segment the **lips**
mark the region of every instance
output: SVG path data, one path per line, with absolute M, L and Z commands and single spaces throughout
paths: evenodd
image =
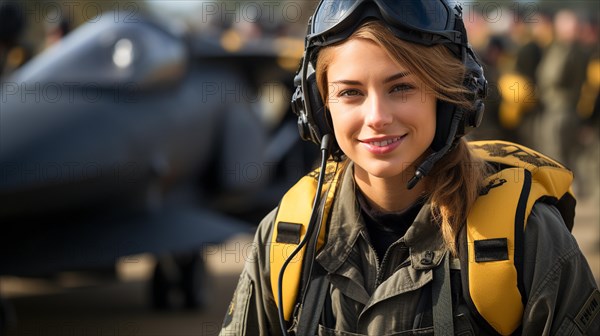
M 368 144 L 379 147 L 384 147 L 396 142 L 401 141 L 399 140 L 403 137 L 397 137 L 393 138 L 381 141 L 375 141 L 367 142 Z
M 399 146 L 402 141 L 406 136 L 406 134 L 401 136 L 390 136 L 377 138 L 365 139 L 360 141 L 366 149 L 370 152 L 374 154 L 386 154 L 392 151 Z

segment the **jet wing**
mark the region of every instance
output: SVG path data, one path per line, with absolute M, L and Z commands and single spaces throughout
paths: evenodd
M 154 213 L 109 214 L 85 220 L 78 218 L 68 219 L 48 218 L 49 223 L 43 223 L 44 219 L 39 219 L 38 225 L 15 223 L 2 225 L 2 234 L 0 234 L 0 275 L 31 276 L 43 276 L 62 271 L 94 269 L 114 265 L 118 258 L 143 253 L 151 253 L 157 255 L 164 253 L 188 252 L 195 249 L 199 251 L 205 246 L 222 242 L 236 234 L 254 231 L 257 227 L 209 210 L 182 206 L 172 206 Z

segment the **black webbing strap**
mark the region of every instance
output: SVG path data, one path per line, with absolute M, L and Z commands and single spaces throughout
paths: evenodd
M 437 266 L 433 271 L 432 294 L 434 335 L 439 336 L 450 336 L 454 335 L 453 315 L 450 280 L 449 259 L 448 252 L 443 259 L 442 264 Z
M 329 281 L 327 278 L 327 273 L 323 267 L 317 262 L 315 262 L 313 268 L 313 275 L 306 293 L 305 299 L 300 310 L 300 313 L 296 335 L 316 335 L 321 315 L 329 289 Z

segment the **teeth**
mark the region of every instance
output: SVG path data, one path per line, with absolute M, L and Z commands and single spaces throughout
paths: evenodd
M 372 145 L 379 147 L 383 147 L 399 141 L 401 137 L 397 137 L 397 138 L 390 139 L 382 141 L 377 141 L 371 142 L 371 146 Z

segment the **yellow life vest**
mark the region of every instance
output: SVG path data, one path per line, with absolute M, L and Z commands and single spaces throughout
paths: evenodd
M 466 242 L 461 242 L 466 248 L 466 253 L 461 253 L 461 274 L 466 302 L 483 321 L 501 335 L 511 334 L 520 326 L 524 308 L 523 289 L 521 279 L 523 263 L 522 254 L 523 234 L 528 217 L 536 201 L 549 202 L 557 206 L 569 230 L 573 227 L 575 200 L 571 188 L 572 172 L 559 163 L 541 154 L 523 146 L 503 141 L 477 141 L 469 144 L 474 153 L 496 168 L 497 172 L 487 178 L 488 186 L 477 200 L 469 213 L 466 224 Z M 270 247 L 271 283 L 275 301 L 278 302 L 278 276 L 284 262 L 305 235 L 315 196 L 319 171 L 315 170 L 304 177 L 284 195 L 278 209 Z M 301 283 L 304 248 L 286 268 L 283 280 L 283 312 L 285 320 L 290 321 L 296 304 Z M 332 162 L 327 164 L 323 195 L 322 228 L 318 235 L 317 249 L 325 244 L 328 217 L 343 169 L 342 163 Z

